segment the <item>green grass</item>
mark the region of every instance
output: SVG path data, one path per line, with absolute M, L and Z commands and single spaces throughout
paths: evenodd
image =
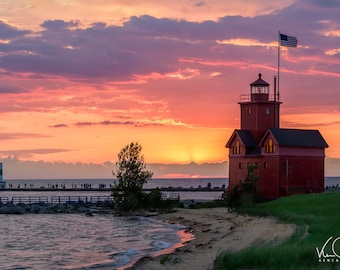
M 260 216 L 273 216 L 286 223 L 293 223 L 297 225 L 297 229 L 293 236 L 276 246 L 269 245 L 255 246 L 236 253 L 228 253 L 220 255 L 215 262 L 214 270 L 227 269 L 318 269 L 340 269 L 340 263 L 320 263 L 316 251 L 316 247 L 321 248 L 329 237 L 340 237 L 340 193 L 330 193 L 303 195 L 298 195 L 279 199 L 271 202 L 259 204 L 237 210 L 238 212 L 243 213 Z M 338 241 L 336 247 L 337 254 L 340 254 L 340 241 Z M 327 251 L 331 252 L 327 246 Z

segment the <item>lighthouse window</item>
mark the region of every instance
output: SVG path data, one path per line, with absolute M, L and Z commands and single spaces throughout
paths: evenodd
M 270 108 L 267 107 L 266 110 L 266 114 L 269 115 L 270 113 Z
M 251 108 L 249 106 L 247 109 L 247 114 L 251 114 Z
M 242 148 L 239 141 L 236 141 L 234 146 L 233 147 L 233 154 L 241 154 Z
M 272 139 L 270 138 L 268 141 L 268 143 L 265 147 L 265 152 L 268 153 L 274 153 L 275 151 L 275 146 Z

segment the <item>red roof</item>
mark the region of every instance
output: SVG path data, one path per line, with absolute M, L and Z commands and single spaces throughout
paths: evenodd
M 261 78 L 262 74 L 260 73 L 258 74 L 259 78 L 258 79 L 250 84 L 252 86 L 269 86 L 269 84 Z

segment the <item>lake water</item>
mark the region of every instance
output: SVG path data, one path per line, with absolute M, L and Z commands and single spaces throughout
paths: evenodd
M 155 256 L 172 252 L 174 248 L 180 246 L 182 242 L 191 239 L 192 235 L 184 233 L 182 225 L 170 224 L 147 218 L 137 217 L 115 217 L 111 215 L 95 215 L 90 217 L 80 214 L 27 214 L 25 215 L 2 215 L 0 221 L 1 232 L 0 253 L 0 269 L 7 269 L 105 269 L 124 269 L 134 263 L 140 258 L 147 255 Z
M 174 248 L 189 240 L 193 236 L 184 232 L 184 227 L 174 224 L 169 224 L 148 218 L 136 217 L 115 217 L 111 215 L 95 215 L 90 217 L 82 214 L 28 214 L 24 215 L 0 215 L 1 236 L 0 247 L 0 269 L 84 269 L 124 269 L 133 264 L 140 258 L 146 256 L 155 256 L 172 252 Z M 51 179 L 47 180 L 7 180 L 7 184 L 26 186 L 42 187 L 46 188 L 50 185 L 64 185 L 69 188 L 90 183 L 93 188 L 97 188 L 99 184 L 113 185 L 113 179 L 73 180 Z M 210 183 L 212 188 L 228 184 L 228 180 L 224 178 L 212 179 L 193 179 L 153 179 L 145 186 L 149 188 L 160 187 L 205 187 Z M 62 191 L 54 192 L 6 191 L 1 191 L 0 196 L 33 196 L 37 195 L 52 196 L 74 195 L 83 196 L 84 192 Z M 180 198 L 203 199 L 212 200 L 221 194 L 214 192 L 184 192 Z M 325 186 L 333 186 L 340 185 L 340 177 L 325 177 Z M 89 192 L 85 195 L 96 195 L 103 196 L 106 192 Z
M 2 231 L 2 238 L 0 244 L 0 269 L 124 269 L 130 266 L 143 256 L 155 256 L 172 252 L 176 248 L 194 237 L 184 232 L 184 227 L 177 224 L 169 224 L 148 218 L 136 217 L 115 217 L 111 215 L 95 215 L 91 217 L 81 214 L 28 214 L 24 215 L 1 215 L 0 222 L 0 227 Z M 85 184 L 90 184 L 94 189 L 103 184 L 108 186 L 114 183 L 112 179 L 74 179 L 68 180 L 58 179 L 30 180 L 6 180 L 8 187 L 9 183 L 16 189 L 20 184 L 20 188 L 41 187 L 47 188 L 53 185 L 65 185 L 65 188 L 71 188 L 76 186 L 80 188 Z M 160 187 L 206 187 L 210 182 L 212 187 L 216 186 L 220 187 L 226 184 L 226 179 L 152 179 L 145 187 L 149 188 Z M 47 191 L 38 192 L 26 191 L 1 191 L 0 196 L 59 196 L 99 196 L 110 195 L 109 191 L 90 191 L 86 192 L 68 191 L 57 191 L 53 192 Z M 187 192 L 187 197 L 199 198 L 214 199 L 214 195 L 206 193 Z

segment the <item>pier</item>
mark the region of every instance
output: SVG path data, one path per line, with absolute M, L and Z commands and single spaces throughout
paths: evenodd
M 0 198 L 0 205 L 10 203 L 14 205 L 21 204 L 31 205 L 32 204 L 90 204 L 112 202 L 111 196 L 50 196 L 52 197 L 44 196 L 14 196 L 10 197 L 4 196 Z
M 0 195 L 2 191 L 28 192 L 43 192 L 50 191 L 48 192 L 60 191 L 65 192 L 70 191 L 75 192 L 73 191 L 80 192 L 92 192 L 90 191 L 99 192 L 111 192 L 113 188 L 47 188 L 43 187 L 35 188 L 37 187 L 31 188 L 32 187 L 22 188 L 17 188 L 11 187 L 13 188 L 8 188 L 0 189 Z M 212 187 L 214 188 L 206 187 L 199 187 L 195 188 L 193 187 L 189 188 L 175 187 L 160 187 L 162 188 L 157 187 L 161 191 L 182 192 L 221 192 L 225 191 L 225 187 Z M 148 192 L 152 190 L 157 189 L 155 188 L 144 188 L 143 191 Z
M 108 184 L 104 182 L 95 184 L 74 182 L 66 183 L 60 183 L 50 181 L 52 182 L 34 183 L 27 182 L 9 183 L 4 188 L 0 188 L 0 206 L 8 203 L 13 204 L 78 204 L 95 203 L 105 201 L 112 201 L 111 194 L 114 185 Z M 147 193 L 157 188 L 161 192 L 163 200 L 172 200 L 177 199 L 184 200 L 200 200 L 207 201 L 222 198 L 225 191 L 225 185 L 217 186 L 213 186 L 209 183 L 205 186 L 201 185 L 186 187 L 188 186 L 182 187 L 178 185 L 174 186 L 163 185 L 148 186 L 143 188 L 143 192 Z

